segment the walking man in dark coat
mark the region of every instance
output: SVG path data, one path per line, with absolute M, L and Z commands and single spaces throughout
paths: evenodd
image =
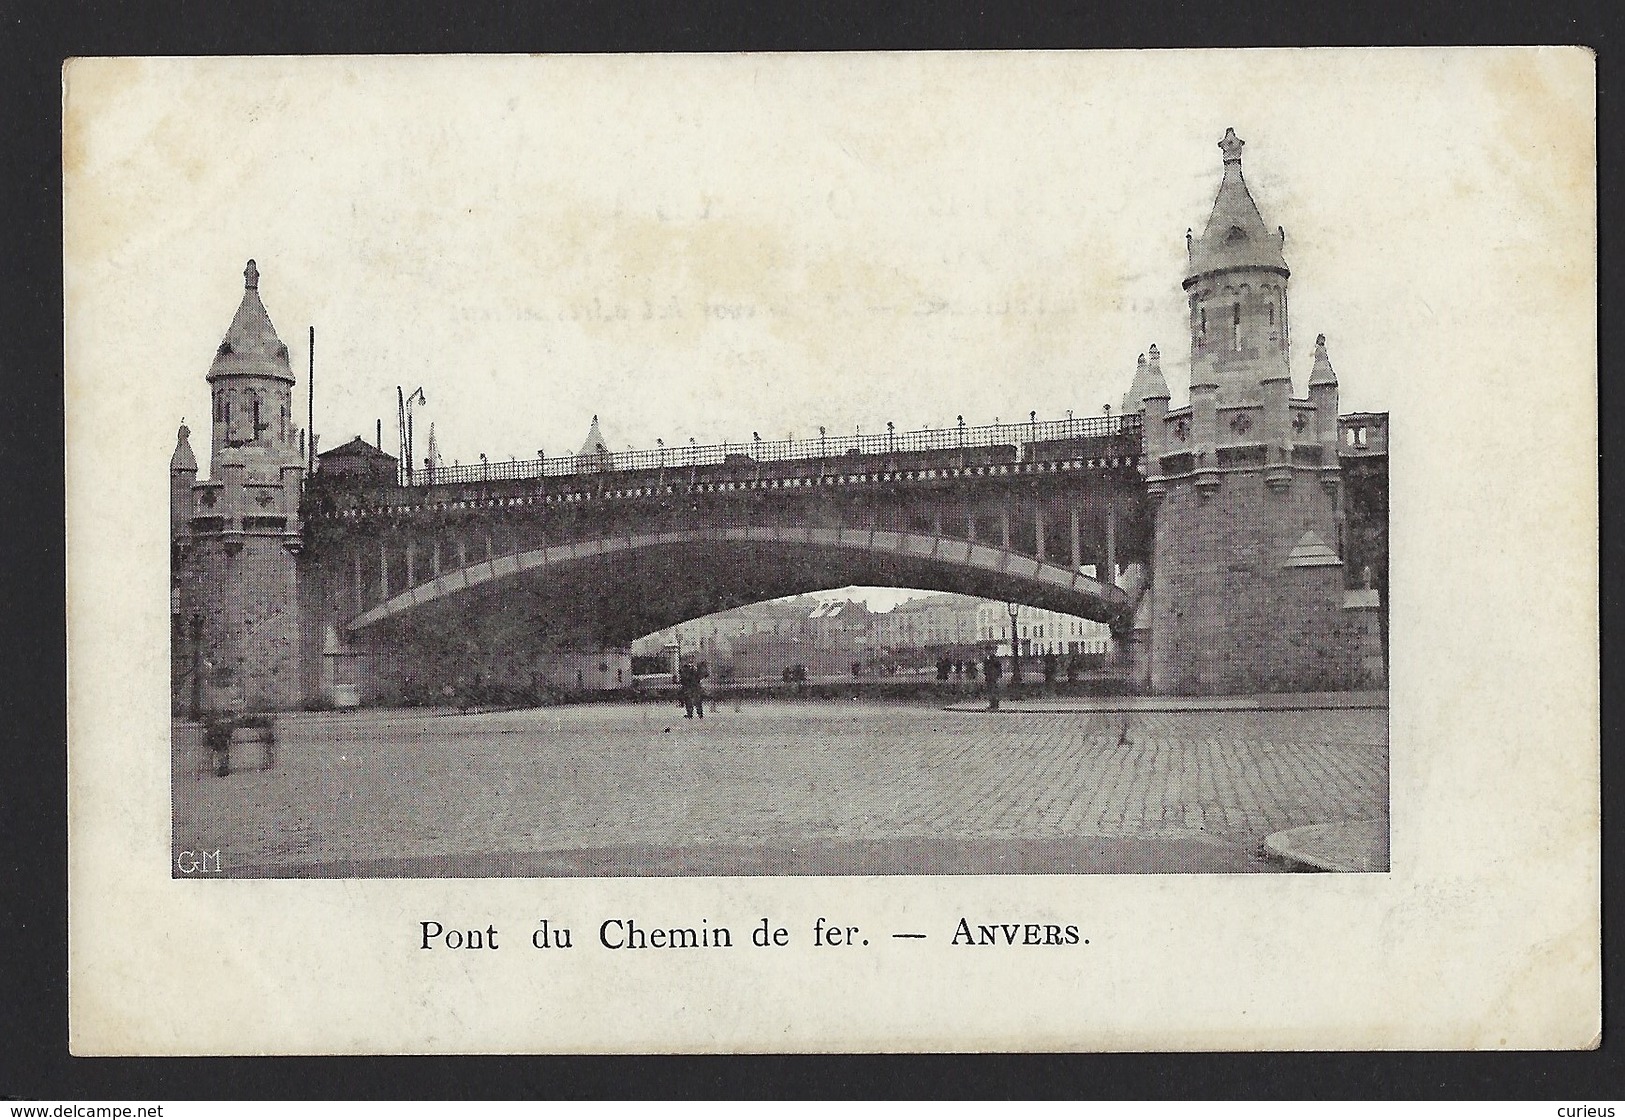
M 702 685 L 700 669 L 695 663 L 687 663 L 681 667 L 679 675 L 680 691 L 685 709 L 685 718 L 693 718 L 697 714 L 700 719 L 704 718 Z
M 988 711 L 999 711 L 1000 694 L 1000 684 L 1003 673 L 1002 665 L 995 653 L 990 652 L 984 662 L 983 669 L 988 699 Z

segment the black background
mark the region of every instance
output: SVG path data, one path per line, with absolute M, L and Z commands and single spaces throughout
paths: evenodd
M 0 1097 L 74 1099 L 746 1097 L 925 1098 L 1531 1098 L 1580 1102 L 1625 1096 L 1619 1044 L 1571 1054 L 1286 1054 L 742 1057 L 447 1057 L 170 1059 L 74 1059 L 67 1052 L 66 865 L 66 709 L 62 431 L 60 65 L 67 56 L 343 53 L 1037 49 L 1348 45 L 1583 44 L 1598 51 L 1601 346 L 1604 867 L 1604 1020 L 1616 1024 L 1619 879 L 1617 820 L 1620 675 L 1614 652 L 1622 545 L 1619 487 L 1619 319 L 1606 313 L 1620 274 L 1612 233 L 1619 167 L 1617 25 L 1599 4 L 1316 5 L 1291 14 L 1277 3 L 1136 4 L 1117 7 L 1005 4 L 891 4 L 877 11 L 816 5 L 429 3 L 394 12 L 379 4 L 217 3 L 0 5 L 0 124 L 5 140 L 0 187 L 0 497 L 6 609 L 0 694 Z M 1538 598 L 1505 607 L 1509 640 L 1520 611 L 1538 609 Z M 194 966 L 208 968 L 211 947 L 199 943 Z M 162 654 L 130 649 L 132 660 Z

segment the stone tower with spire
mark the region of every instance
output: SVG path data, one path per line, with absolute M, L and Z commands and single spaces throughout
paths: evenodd
M 259 273 L 252 259 L 246 265 L 242 300 L 207 373 L 212 399 L 209 478 L 200 482 L 189 440 L 190 429 L 182 423 L 171 465 L 172 574 L 177 631 L 197 646 L 184 671 L 200 673 L 198 692 L 207 708 L 279 709 L 296 705 L 301 692 L 298 555 L 303 541 L 299 507 L 304 460 L 302 434 L 294 423 L 292 393 L 294 380 L 287 346 L 280 340 L 259 296 Z
M 1229 129 L 1220 142 L 1223 175 L 1207 225 L 1199 237 L 1187 231 L 1188 269 L 1183 284 L 1189 311 L 1190 403 L 1174 410 L 1154 346 L 1138 370 L 1124 408 L 1144 413 L 1146 487 L 1156 509 L 1152 579 L 1134 623 L 1145 682 L 1158 692 L 1208 693 L 1336 688 L 1358 683 L 1359 645 L 1355 621 L 1346 614 L 1341 539 L 1337 383 L 1321 336 L 1306 399 L 1293 398 L 1289 358 L 1288 279 L 1283 230 L 1267 226 L 1242 176 L 1242 141 Z

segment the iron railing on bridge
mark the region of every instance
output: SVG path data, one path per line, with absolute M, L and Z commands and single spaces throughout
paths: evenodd
M 1018 423 L 892 431 L 868 435 L 827 435 L 798 440 L 762 440 L 702 445 L 693 444 L 616 452 L 607 449 L 594 453 L 536 459 L 421 468 L 409 475 L 403 464 L 400 482 L 410 485 L 438 485 L 576 475 L 599 472 L 680 469 L 732 463 L 820 459 L 844 456 L 940 451 L 964 447 L 1016 446 L 1019 459 L 1023 447 L 1057 441 L 1120 436 L 1139 438 L 1142 418 L 1137 414 L 1109 415 Z

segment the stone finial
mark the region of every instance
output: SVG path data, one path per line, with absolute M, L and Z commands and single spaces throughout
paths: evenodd
M 1311 387 L 1318 385 L 1337 385 L 1337 379 L 1329 358 L 1326 347 L 1326 338 L 1325 334 L 1319 334 L 1316 339 L 1313 365 L 1309 381 Z
M 183 417 L 178 430 L 177 442 L 183 442 L 188 441 L 191 433 L 190 430 Z
M 255 260 L 249 259 L 244 270 L 245 290 L 257 290 L 259 278 L 259 272 Z
M 1232 163 L 1240 164 L 1244 141 L 1238 138 L 1232 128 L 1227 128 L 1225 135 L 1218 144 L 1223 154 L 1223 162 L 1227 164 Z

